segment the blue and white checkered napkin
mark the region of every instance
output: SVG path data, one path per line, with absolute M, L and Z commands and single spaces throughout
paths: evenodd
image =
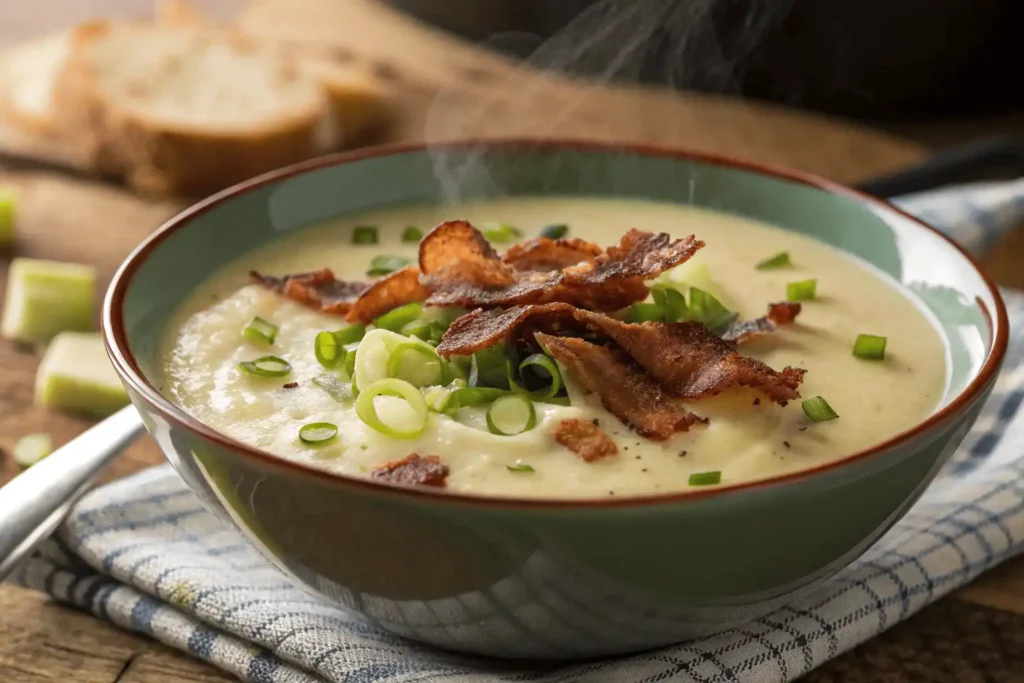
M 951 463 L 909 514 L 864 556 L 799 603 L 724 634 L 647 653 L 600 662 L 531 670 L 442 652 L 385 634 L 293 587 L 207 512 L 168 466 L 157 467 L 96 490 L 82 500 L 54 540 L 20 569 L 18 579 L 24 584 L 199 657 L 247 681 L 266 683 L 462 681 L 600 682 L 619 683 L 667 680 L 713 683 L 774 683 L 793 679 L 888 628 L 1024 548 L 1024 419 L 1016 419 L 1024 394 L 1024 341 L 1014 340 L 999 384 L 977 425 Z M 1024 217 L 1024 180 L 1018 182 L 976 186 L 909 198 L 899 203 L 979 252 Z M 1024 294 L 1007 293 L 1013 325 L 1024 325 Z

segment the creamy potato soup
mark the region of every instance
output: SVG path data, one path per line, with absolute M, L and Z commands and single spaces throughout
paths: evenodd
M 675 492 L 751 481 L 815 467 L 877 444 L 914 425 L 934 411 L 947 383 L 946 347 L 929 318 L 890 278 L 830 247 L 797 234 L 725 214 L 642 201 L 546 198 L 500 200 L 447 209 L 414 207 L 390 210 L 298 231 L 229 265 L 198 290 L 169 326 L 162 352 L 165 394 L 199 420 L 226 435 L 289 460 L 348 475 L 373 477 L 403 469 L 398 463 L 414 453 L 422 457 L 416 479 L 390 478 L 459 492 L 518 497 L 610 497 Z M 768 304 L 798 299 L 802 309 L 794 321 L 736 344 L 735 351 L 779 371 L 794 367 L 799 397 L 782 404 L 755 386 L 734 387 L 694 399 L 658 398 L 658 406 L 679 404 L 667 437 L 647 438 L 621 419 L 623 396 L 604 401 L 605 384 L 629 384 L 614 378 L 591 378 L 590 392 L 570 368 L 534 347 L 504 364 L 487 351 L 443 360 L 434 349 L 448 324 L 467 309 L 414 306 L 381 327 L 350 328 L 342 315 L 330 314 L 252 281 L 249 271 L 278 276 L 330 268 L 338 280 L 369 282 L 368 270 L 384 274 L 416 260 L 419 234 L 453 217 L 482 228 L 498 252 L 544 233 L 579 237 L 605 247 L 616 245 L 629 228 L 681 238 L 693 234 L 707 244 L 691 258 L 648 282 L 659 290 L 642 304 L 608 314 L 613 318 L 638 321 L 700 320 L 719 328 L 765 316 Z M 646 376 L 642 345 L 621 370 L 642 381 L 659 383 Z M 565 420 L 582 434 L 555 439 Z M 689 425 L 676 419 L 689 413 L 696 419 Z M 552 381 L 551 366 L 563 381 Z

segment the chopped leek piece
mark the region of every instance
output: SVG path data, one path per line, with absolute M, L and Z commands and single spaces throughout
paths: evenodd
M 346 374 L 353 379 L 355 378 L 355 365 L 357 356 L 357 352 L 360 344 L 357 342 L 355 343 L 346 345 L 344 348 L 344 369 Z
M 346 345 L 346 352 L 354 348 L 354 352 L 346 356 L 346 370 L 352 365 L 349 374 L 355 382 L 355 388 L 360 391 L 374 382 L 389 377 L 388 371 L 389 361 L 397 348 L 404 345 L 418 345 L 433 355 L 437 355 L 432 346 L 414 337 L 407 337 L 389 330 L 381 328 L 369 331 L 357 345 Z M 416 357 L 409 356 L 411 361 Z
M 802 407 L 804 412 L 812 421 L 817 422 L 826 421 L 838 418 L 838 414 L 834 411 L 824 398 L 819 396 L 802 401 Z
M 691 475 L 688 480 L 688 484 L 691 486 L 700 486 L 715 485 L 721 483 L 721 471 L 708 471 L 710 472 L 695 473 Z
M 401 235 L 401 241 L 405 243 L 417 243 L 423 238 L 423 232 L 417 226 L 407 226 L 403 231 Z
M 27 343 L 46 342 L 60 331 L 89 331 L 93 329 L 94 294 L 96 271 L 92 266 L 24 258 L 16 258 L 11 261 L 0 329 L 4 338 Z
M 565 224 L 555 224 L 553 225 L 548 225 L 541 230 L 540 235 L 543 237 L 551 239 L 560 239 L 565 237 L 569 231 L 569 226 Z
M 345 402 L 354 398 L 354 394 L 352 390 L 351 384 L 341 381 L 336 375 L 329 373 L 323 373 L 312 380 L 314 384 L 322 389 L 337 402 Z
M 16 197 L 12 189 L 0 188 L 0 245 L 7 245 L 13 243 L 15 238 L 15 219 Z
M 801 301 L 812 300 L 816 298 L 816 278 L 807 280 L 794 282 L 787 284 L 787 300 L 792 301 Z
M 494 346 L 475 352 L 471 357 L 468 381 L 469 387 L 493 387 L 505 390 L 510 388 L 508 380 L 508 360 L 505 354 L 505 349 L 500 346 Z
M 689 319 L 691 314 L 690 309 L 683 294 L 677 290 L 673 289 L 667 289 L 664 291 L 665 307 L 665 317 L 667 322 L 677 322 Z
M 410 342 L 399 345 L 391 352 L 387 364 L 387 376 L 403 380 L 418 388 L 443 384 L 445 377 L 445 370 L 443 362 L 436 352 L 430 346 L 414 342 Z
M 432 339 L 434 326 L 431 321 L 421 319 L 417 319 L 406 324 L 401 328 L 400 333 L 404 336 L 410 337 L 414 336 L 423 341 L 429 341 Z
M 482 228 L 482 233 L 488 241 L 496 243 L 506 243 L 513 242 L 522 237 L 522 232 L 517 228 L 509 225 L 501 224 L 492 224 Z
M 655 303 L 638 303 L 631 306 L 629 314 L 629 321 L 633 323 L 638 323 L 658 321 L 663 321 L 665 318 L 665 307 Z
M 263 377 L 282 377 L 288 375 L 291 371 L 291 365 L 285 360 L 276 356 L 265 356 L 258 359 L 239 363 L 239 368 L 244 372 L 251 375 Z
M 433 386 L 422 389 L 422 393 L 430 411 L 439 413 L 443 413 L 447 407 L 448 402 L 451 394 L 454 389 L 453 387 Z
M 366 274 L 372 276 L 385 275 L 404 268 L 413 262 L 410 258 L 398 256 L 379 255 L 372 258 Z
M 514 465 L 506 465 L 506 469 L 512 472 L 526 473 L 530 473 L 535 472 L 535 469 L 531 466 L 527 464 L 518 462 Z
M 421 392 L 409 383 L 395 378 L 387 378 L 376 381 L 361 390 L 355 404 L 356 414 L 363 422 L 376 431 L 396 439 L 413 439 L 419 436 L 427 426 L 429 415 L 428 406 Z M 388 424 L 379 416 L 375 401 L 379 397 L 395 397 L 403 400 L 411 410 L 410 419 L 405 420 L 408 424 L 397 426 Z
M 129 403 L 128 395 L 107 356 L 100 333 L 64 332 L 56 336 L 47 348 L 37 372 L 35 387 L 35 404 L 41 406 L 60 411 L 85 414 L 101 417 L 112 414 Z
M 532 402 L 525 396 L 514 394 L 499 398 L 492 403 L 486 413 L 486 420 L 489 431 L 493 434 L 505 436 L 514 436 L 533 429 L 536 424 L 536 413 Z
M 366 333 L 366 329 L 363 325 L 357 324 L 351 324 L 344 328 L 334 331 L 334 335 L 339 345 L 343 346 L 361 341 Z
M 338 430 L 337 426 L 331 423 L 325 422 L 308 423 L 299 429 L 299 437 L 302 442 L 312 445 L 322 445 L 332 440 L 337 436 Z
M 358 226 L 353 229 L 352 240 L 352 244 L 378 244 L 378 229 L 374 226 Z
M 256 315 L 243 330 L 243 336 L 247 339 L 258 344 L 272 345 L 276 338 L 279 328 L 271 323 Z
M 755 268 L 759 270 L 767 270 L 790 266 L 791 264 L 790 256 L 789 252 L 780 252 L 757 263 Z
M 853 349 L 853 355 L 861 359 L 874 360 L 881 360 L 885 358 L 887 338 L 882 336 L 861 334 L 856 337 Z
M 484 405 L 491 403 L 499 398 L 511 395 L 507 390 L 485 387 L 467 387 L 453 390 L 444 411 L 447 415 L 453 415 L 459 408 Z
M 397 333 L 407 324 L 420 317 L 423 310 L 422 303 L 414 302 L 397 307 L 391 310 L 374 320 L 374 326 Z
M 337 367 L 344 359 L 344 348 L 339 344 L 336 335 L 329 331 L 321 331 L 316 336 L 314 340 L 314 354 L 318 362 L 324 367 L 329 369 Z
M 723 331 L 736 320 L 738 314 L 729 310 L 710 294 L 695 287 L 690 287 L 689 296 L 688 315 L 689 319 L 701 322 L 709 329 L 717 334 Z
M 555 361 L 544 353 L 536 353 L 529 356 L 520 363 L 518 368 L 520 377 L 526 383 L 525 375 L 528 370 L 543 381 L 546 387 L 538 390 L 530 391 L 516 383 L 510 372 L 509 381 L 510 387 L 514 392 L 525 395 L 535 400 L 544 400 L 554 398 L 562 388 L 562 378 Z
M 53 449 L 51 438 L 46 433 L 36 433 L 23 436 L 15 444 L 12 451 L 13 459 L 23 467 L 30 467 L 52 453 Z

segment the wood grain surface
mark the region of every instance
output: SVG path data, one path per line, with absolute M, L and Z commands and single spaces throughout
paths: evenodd
M 340 60 L 361 62 L 393 85 L 395 114 L 383 140 L 438 140 L 470 135 L 566 135 L 682 146 L 792 166 L 850 184 L 912 163 L 927 153 L 924 145 L 844 122 L 731 100 L 669 94 L 648 89 L 582 85 L 527 71 L 495 56 L 413 23 L 370 0 L 250 0 L 238 22 L 248 32 L 273 39 L 316 43 Z M 0 584 L 0 682 L 154 683 L 211 682 L 232 680 L 200 662 L 14 586 Z M 118 263 L 138 241 L 186 204 L 179 200 L 144 200 L 117 188 L 61 173 L 0 170 L 0 184 L 13 185 L 19 192 L 18 244 L 0 260 L 0 285 L 4 284 L 9 257 L 23 255 L 92 263 L 100 269 L 103 288 Z M 878 675 L 880 661 L 905 662 L 920 680 L 944 680 L 950 669 L 928 651 L 951 636 L 936 625 L 950 620 L 995 625 L 972 636 L 973 647 L 992 655 L 957 681 L 1018 681 L 1024 675 L 1005 677 L 1002 670 L 1017 665 L 1000 653 L 1024 636 L 1024 560 L 1007 564 L 878 639 L 816 672 L 807 680 L 852 682 L 905 679 Z M 61 443 L 88 426 L 83 420 L 50 414 L 32 407 L 32 386 L 37 356 L 4 343 L 0 347 L 0 451 L 7 451 L 20 434 L 45 429 Z M 150 10 L 142 0 L 39 0 L 0 3 L 0 46 L 60 26 L 60 22 L 98 16 L 141 15 Z M 1010 237 L 984 265 L 1004 284 L 1024 287 L 1024 233 Z M 105 476 L 116 477 L 162 461 L 153 443 L 146 438 L 131 448 Z M 963 126 L 928 123 L 926 135 L 949 141 L 994 127 L 972 122 Z M 237 0 L 208 0 L 200 5 L 224 19 L 240 4 Z M 17 465 L 0 454 L 0 482 L 17 474 Z M 984 666 L 997 660 L 1011 662 L 999 669 Z

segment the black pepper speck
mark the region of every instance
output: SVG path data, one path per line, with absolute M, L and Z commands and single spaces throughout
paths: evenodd
M 678 454 L 678 457 L 685 457 L 688 453 L 685 449 Z
M 760 399 L 759 397 L 755 397 L 753 401 L 753 405 L 758 406 L 756 405 L 760 405 Z
M 610 496 L 614 496 L 615 494 L 616 493 L 612 490 L 609 490 L 608 495 Z
M 797 429 L 801 432 L 806 431 L 807 427 L 806 426 L 802 426 Z
M 642 470 L 641 471 L 646 473 L 647 471 L 648 473 L 648 468 L 642 468 Z
M 285 389 L 291 389 L 296 388 L 299 386 L 298 382 L 290 382 L 283 385 L 284 390 Z
M 642 456 L 638 455 L 634 457 L 636 458 L 634 459 L 638 460 L 642 459 Z
M 596 418 L 595 417 L 592 421 L 593 424 L 599 426 L 599 420 Z
M 783 441 L 783 445 L 787 448 L 791 448 L 791 446 L 790 442 L 786 441 Z

